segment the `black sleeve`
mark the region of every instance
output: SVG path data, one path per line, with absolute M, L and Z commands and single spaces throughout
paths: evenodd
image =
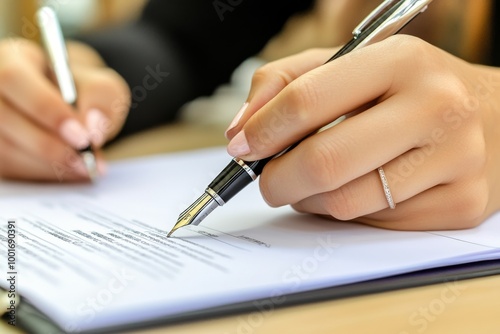
M 128 26 L 111 29 L 78 38 L 94 47 L 101 55 L 109 66 L 121 74 L 129 84 L 133 95 L 130 113 L 121 134 L 125 135 L 173 120 L 180 107 L 187 102 L 201 95 L 208 95 L 219 85 L 228 81 L 232 72 L 243 60 L 258 53 L 269 39 L 278 33 L 288 18 L 295 13 L 308 9 L 313 0 L 266 1 L 262 0 L 151 0 L 146 6 L 140 20 Z

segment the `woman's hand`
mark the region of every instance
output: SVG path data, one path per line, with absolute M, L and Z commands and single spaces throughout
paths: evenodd
M 260 178 L 261 193 L 271 206 L 291 205 L 298 211 L 330 216 L 342 220 L 353 220 L 386 228 L 408 230 L 469 228 L 477 225 L 500 208 L 500 73 L 498 69 L 469 64 L 415 37 L 398 35 L 379 43 L 355 51 L 323 66 L 319 66 L 333 54 L 332 50 L 313 50 L 266 65 L 255 74 L 245 111 L 234 120 L 226 134 L 230 140 L 228 152 L 245 160 L 256 160 L 275 154 L 343 115 L 348 115 L 347 119 L 335 126 L 308 137 L 291 151 L 267 164 Z M 383 166 L 393 198 L 397 205 L 394 210 L 389 209 L 377 168 Z
M 116 134 L 124 122 L 128 108 L 130 94 L 127 85 L 119 75 L 106 67 L 96 52 L 86 46 L 75 43 L 69 46 L 70 62 L 78 94 L 76 110 L 64 102 L 49 69 L 49 65 L 42 49 L 34 43 L 21 39 L 0 41 L 0 177 L 27 180 L 56 181 L 66 181 L 87 180 L 89 177 L 84 164 L 77 150 L 92 144 L 97 153 L 99 169 L 103 172 L 105 166 L 98 150 L 105 142 Z

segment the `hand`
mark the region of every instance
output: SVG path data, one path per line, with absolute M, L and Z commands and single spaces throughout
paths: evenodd
M 77 151 L 91 143 L 96 151 L 100 172 L 104 172 L 104 163 L 99 150 L 106 141 L 114 136 L 122 126 L 126 116 L 130 95 L 127 85 L 119 75 L 106 67 L 97 54 L 88 47 L 75 43 L 69 46 L 70 62 L 78 93 L 76 110 L 64 102 L 56 84 L 49 71 L 49 65 L 41 48 L 34 43 L 21 39 L 0 41 L 0 177 L 25 180 L 54 181 L 67 181 L 88 180 L 89 177 L 82 160 Z
M 333 50 L 313 50 L 266 65 L 255 73 L 246 109 L 232 124 L 226 134 L 229 139 L 228 152 L 245 160 L 257 160 L 277 153 L 316 130 L 344 115 L 350 116 L 338 125 L 308 137 L 291 151 L 267 164 L 260 178 L 260 187 L 264 198 L 272 207 L 290 204 L 298 211 L 328 216 L 341 220 L 352 220 L 385 228 L 409 230 L 461 229 L 476 226 L 500 208 L 500 85 L 500 70 L 493 68 L 469 64 L 415 37 L 398 35 L 379 43 L 355 51 L 323 66 L 318 66 L 333 54 Z M 377 169 L 380 165 L 384 168 L 393 197 L 398 206 L 393 210 L 389 209 Z

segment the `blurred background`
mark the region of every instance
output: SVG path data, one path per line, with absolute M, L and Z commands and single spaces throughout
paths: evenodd
M 185 106 L 182 112 L 183 118 L 188 121 L 227 125 L 246 98 L 253 72 L 264 63 L 293 54 L 312 47 L 328 47 L 337 46 L 344 43 L 350 38 L 352 30 L 360 20 L 378 5 L 383 0 L 315 0 L 315 6 L 308 12 L 299 14 L 290 18 L 279 35 L 273 38 L 259 54 L 245 62 L 236 70 L 230 83 L 222 86 L 210 98 L 202 97 Z M 76 34 L 80 34 L 133 20 L 139 16 L 147 0 L 0 0 L 0 38 L 9 38 L 22 37 L 34 40 L 38 40 L 38 32 L 34 15 L 37 8 L 42 5 L 47 5 L 53 8 L 58 14 L 65 36 L 69 38 Z M 433 2 L 426 13 L 418 18 L 403 31 L 418 36 L 439 47 L 466 60 L 473 62 L 487 62 L 491 3 L 496 0 L 439 0 Z M 204 116 L 200 118 L 200 111 Z
M 36 20 L 34 18 L 35 12 L 38 6 L 45 5 L 51 6 L 58 14 L 66 36 L 70 36 L 76 33 L 120 23 L 136 18 L 140 13 L 141 9 L 147 0 L 0 0 L 0 37 L 24 37 L 32 39 L 36 39 L 36 35 L 34 32 Z

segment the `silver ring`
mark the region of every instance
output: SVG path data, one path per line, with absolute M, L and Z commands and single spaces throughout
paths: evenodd
M 385 175 L 385 173 L 382 167 L 377 168 L 381 180 L 385 196 L 390 208 L 391 209 L 395 209 L 396 205 L 393 199 L 387 179 Z

